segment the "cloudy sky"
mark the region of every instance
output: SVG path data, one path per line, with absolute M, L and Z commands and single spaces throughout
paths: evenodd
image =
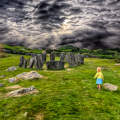
M 98 48 L 120 48 L 120 0 L 0 0 L 0 43 L 4 43 L 16 45 L 23 45 L 31 48 L 52 47 L 50 48 L 58 47 L 62 45 L 73 45 L 82 48 L 87 48 L 91 49 Z

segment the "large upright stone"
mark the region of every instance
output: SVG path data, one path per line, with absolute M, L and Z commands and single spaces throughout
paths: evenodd
M 53 51 L 50 55 L 50 61 L 55 61 L 55 53 Z
M 71 55 L 71 67 L 73 67 L 77 66 L 75 59 L 75 54 L 73 52 Z
M 26 68 L 27 68 L 28 61 L 25 59 L 24 60 L 23 67 Z
M 47 69 L 50 70 L 60 70 L 64 69 L 64 62 L 58 61 L 49 61 L 51 62 L 47 62 Z
M 63 54 L 60 54 L 60 61 L 63 62 L 65 61 L 65 53 L 61 53 Z
M 76 66 L 75 60 L 75 56 L 74 53 L 68 53 L 68 54 L 67 58 L 68 56 L 67 60 L 68 58 L 69 67 L 73 67 Z
M 69 54 L 66 54 L 65 57 L 65 62 L 69 63 Z
M 80 64 L 84 64 L 84 56 L 79 54 L 80 53 L 76 54 L 75 55 L 75 62 L 77 66 L 82 65 Z
M 25 60 L 24 56 L 21 56 L 20 59 L 19 67 L 23 67 L 24 63 L 24 58 Z
M 38 55 L 35 57 L 35 65 L 36 69 L 42 69 L 44 63 L 42 54 Z
M 80 65 L 79 59 L 79 55 L 77 54 L 74 55 L 75 59 L 75 65 L 78 66 Z
M 73 67 L 78 66 L 82 64 L 84 64 L 84 56 L 79 54 L 80 53 L 76 54 L 72 53 L 68 53 L 65 57 L 67 63 L 68 62 L 69 63 L 69 67 Z
M 33 68 L 33 67 L 35 63 L 35 57 L 31 57 L 33 58 L 30 58 L 29 64 L 29 68 Z
M 84 55 L 79 55 L 80 64 L 84 64 Z
M 46 61 L 46 57 L 47 55 L 45 51 L 42 53 L 42 57 L 44 64 Z

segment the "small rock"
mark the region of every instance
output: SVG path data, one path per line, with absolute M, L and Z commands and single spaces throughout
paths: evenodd
M 3 87 L 5 85 L 1 83 L 0 82 L 0 87 Z
M 14 76 L 13 78 L 9 78 L 8 82 L 9 81 L 11 83 L 18 81 L 17 80 Z
M 70 67 L 69 69 L 68 67 L 67 71 L 71 71 Z
M 35 116 L 35 120 L 44 120 L 44 114 L 40 112 L 41 113 L 37 113 Z
M 32 86 L 28 88 L 21 88 L 17 90 L 15 90 L 11 92 L 8 93 L 7 96 L 12 97 L 17 97 L 27 94 L 31 94 L 39 92 L 34 88 L 36 87 Z
M 3 75 L 1 76 L 0 77 L 1 78 L 5 78 L 7 76 Z
M 17 67 L 13 66 L 11 67 L 10 67 L 5 71 L 13 71 L 17 70 Z
M 103 85 L 104 89 L 111 91 L 117 91 L 118 90 L 118 86 L 117 85 L 109 84 L 111 83 L 106 83 Z
M 28 116 L 28 112 L 25 112 L 24 115 L 24 117 L 27 117 Z

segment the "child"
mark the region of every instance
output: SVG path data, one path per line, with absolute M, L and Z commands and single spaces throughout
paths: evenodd
M 101 71 L 101 67 L 97 67 L 97 72 L 95 76 L 93 77 L 98 79 L 96 81 L 96 82 L 98 90 L 102 89 L 101 88 L 102 83 L 103 84 L 104 77 Z

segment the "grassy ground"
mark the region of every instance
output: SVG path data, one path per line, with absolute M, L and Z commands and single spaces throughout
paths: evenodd
M 9 82 L 0 78 L 0 83 L 4 83 L 6 85 L 0 88 L 0 120 L 43 120 L 43 116 L 45 120 L 120 120 L 120 89 L 116 92 L 110 92 L 105 90 L 97 91 L 95 81 L 93 77 L 96 72 L 96 67 L 101 65 L 104 69 L 103 71 L 105 78 L 105 82 L 113 83 L 120 86 L 120 66 L 115 66 L 114 60 L 102 59 L 85 58 L 85 64 L 78 67 L 72 68 L 68 71 L 69 70 L 55 71 L 50 71 L 44 70 L 38 71 L 41 75 L 46 76 L 40 80 L 24 81 L 20 81 L 17 83 L 7 83 Z M 20 73 L 27 71 L 32 71 L 29 69 L 24 69 L 20 68 L 14 72 L 8 72 L 4 71 L 9 67 L 18 65 L 19 61 L 19 55 L 9 55 L 9 57 L 4 58 L 0 58 L 0 75 L 6 75 L 5 79 L 12 77 Z M 24 87 L 28 87 L 34 85 L 39 91 L 39 93 L 32 95 L 28 95 L 17 98 L 5 98 L 5 94 L 10 91 L 4 88 L 8 86 L 17 85 Z M 28 112 L 27 116 L 26 117 L 25 112 Z

